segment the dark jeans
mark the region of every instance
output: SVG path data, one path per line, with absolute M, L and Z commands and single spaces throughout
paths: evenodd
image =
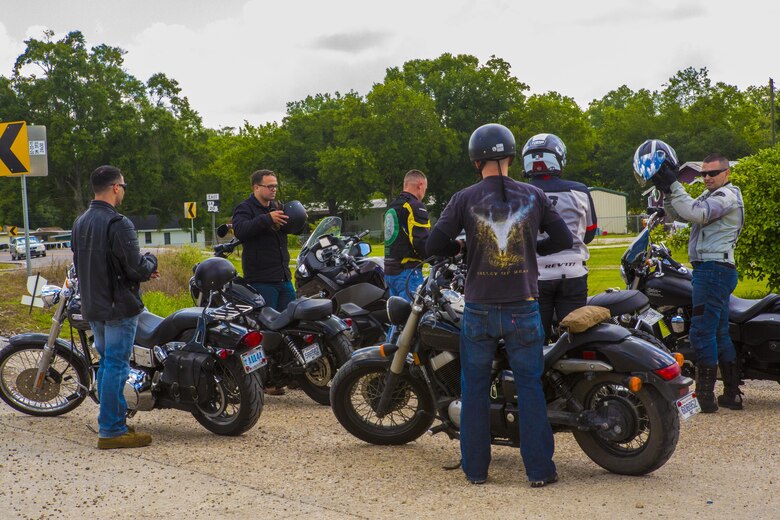
M 421 267 L 414 269 L 405 269 L 396 275 L 385 274 L 385 281 L 389 288 L 390 296 L 399 296 L 410 302 L 412 301 L 412 297 L 417 287 L 423 283 L 423 277 Z
M 89 321 L 94 337 L 94 346 L 101 356 L 97 376 L 97 392 L 100 403 L 98 419 L 99 437 L 116 437 L 127 433 L 126 419 L 127 405 L 124 395 L 124 387 L 129 374 L 130 368 L 129 362 L 138 320 L 138 316 L 112 321 Z
M 554 443 L 552 430 L 548 420 L 541 378 L 543 371 L 542 334 L 537 301 L 523 301 L 509 304 L 495 305 L 466 303 L 460 337 L 462 401 L 460 438 L 463 470 L 470 480 L 486 479 L 491 457 L 490 419 L 489 415 L 490 399 L 491 371 L 499 339 L 504 339 L 517 390 L 521 454 L 528 479 L 534 481 L 550 478 L 557 471 L 553 462 Z
M 736 358 L 735 347 L 729 335 L 729 297 L 736 287 L 738 275 L 737 270 L 719 263 L 710 261 L 699 264 L 693 269 L 693 308 L 689 338 L 697 357 L 697 365 L 706 366 L 716 366 L 719 360 L 724 363 L 733 362 Z
M 539 306 L 542 325 L 545 336 L 545 343 L 550 339 L 553 314 L 554 312 L 559 323 L 569 312 L 586 305 L 588 292 L 587 275 L 575 278 L 564 278 L 556 280 L 538 280 L 539 296 Z
M 261 294 L 265 301 L 266 305 L 278 311 L 282 311 L 286 309 L 287 305 L 291 302 L 296 299 L 296 294 L 291 280 L 286 282 L 266 283 L 254 283 L 250 285 Z

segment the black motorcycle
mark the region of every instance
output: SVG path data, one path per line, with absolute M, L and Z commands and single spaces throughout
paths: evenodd
M 354 346 L 360 347 L 374 344 L 384 339 L 389 325 L 385 309 L 389 291 L 384 279 L 384 258 L 368 257 L 371 251 L 371 245 L 360 240 L 369 232 L 365 231 L 348 237 L 341 236 L 342 220 L 338 217 L 326 217 L 319 224 L 302 248 L 298 257 L 295 278 L 298 296 L 329 298 L 335 301 L 337 314 L 350 324 Z
M 647 474 L 662 466 L 673 455 L 679 436 L 680 418 L 688 419 L 699 411 L 698 402 L 688 388 L 694 381 L 681 375 L 679 363 L 669 354 L 634 336 L 625 328 L 603 323 L 577 334 L 564 333 L 558 341 L 544 349 L 545 368 L 543 382 L 548 408 L 548 417 L 555 431 L 570 430 L 583 450 L 595 463 L 612 472 L 633 475 Z M 451 262 L 447 260 L 433 264 L 424 285 L 417 290 L 412 304 L 393 296 L 387 304 L 391 322 L 404 328 L 397 343 L 359 349 L 337 375 L 331 389 L 332 410 L 342 426 L 359 439 L 377 445 L 401 445 L 417 439 L 438 419 L 441 423 L 432 429 L 433 433 L 444 432 L 452 438 L 458 438 L 461 405 L 460 394 L 459 324 L 464 304 L 462 294 L 452 289 Z M 517 393 L 505 353 L 501 348 L 494 363 L 490 399 L 491 435 L 495 445 L 519 446 Z
M 338 368 L 348 360 L 352 353 L 352 344 L 346 323 L 333 314 L 333 301 L 326 299 L 298 298 L 280 313 L 267 305 L 262 296 L 241 277 L 236 277 L 219 291 L 212 295 L 212 303 L 227 306 L 231 311 L 230 319 L 249 328 L 262 331 L 264 336 L 262 345 L 268 358 L 268 365 L 263 374 L 265 386 L 282 388 L 294 380 L 307 396 L 322 405 L 330 405 L 330 384 Z M 235 238 L 228 242 L 214 246 L 214 256 L 224 258 L 230 255 L 241 242 Z M 203 305 L 207 302 L 192 277 L 190 281 L 190 292 L 196 305 Z M 228 225 L 223 225 L 217 230 L 221 237 L 227 235 Z
M 190 412 L 200 424 L 213 433 L 232 436 L 244 433 L 256 424 L 262 412 L 264 401 L 262 383 L 258 371 L 268 362 L 262 347 L 263 334 L 228 322 L 218 316 L 223 310 L 211 308 L 190 308 L 177 311 L 164 319 L 145 311 L 140 314 L 130 362 L 131 369 L 123 390 L 130 417 L 137 412 L 161 408 L 172 408 Z M 88 323 L 81 316 L 81 303 L 75 271 L 72 266 L 62 287 L 47 285 L 43 287 L 42 298 L 46 306 L 57 305 L 49 334 L 24 333 L 11 337 L 7 346 L 0 351 L 0 397 L 14 409 L 33 416 L 57 416 L 76 409 L 88 395 L 97 403 L 96 378 L 100 357 L 94 347 Z M 66 319 L 77 333 L 80 342 L 63 340 L 58 336 Z
M 626 250 L 622 257 L 620 271 L 628 289 L 641 292 L 646 298 L 655 313 L 634 319 L 630 311 L 625 314 L 624 322 L 630 326 L 642 328 L 662 341 L 671 351 L 682 353 L 687 361 L 687 373 L 692 374 L 696 356 L 688 338 L 692 314 L 692 274 L 685 266 L 673 259 L 670 250 L 663 244 L 652 243 L 650 232 L 655 226 L 663 223 L 664 213 L 662 209 L 650 216 L 646 227 Z M 770 294 L 761 299 L 742 299 L 732 295 L 729 302 L 730 335 L 737 352 L 737 358 L 743 379 L 772 380 L 780 382 L 780 295 Z

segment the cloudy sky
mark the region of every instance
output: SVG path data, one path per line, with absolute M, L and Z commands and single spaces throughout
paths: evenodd
M 674 72 L 689 66 L 709 68 L 711 78 L 739 86 L 766 85 L 770 76 L 780 83 L 780 37 L 776 29 L 780 8 L 778 0 L 551 0 L 534 2 L 499 0 L 396 0 L 382 3 L 369 0 L 294 1 L 234 0 L 36 0 L 32 2 L 0 0 L 0 74 L 9 76 L 16 57 L 25 49 L 24 39 L 41 36 L 43 28 L 51 28 L 59 37 L 71 30 L 82 30 L 90 44 L 106 43 L 126 49 L 126 70 L 143 81 L 158 71 L 176 79 L 208 127 L 237 126 L 246 120 L 253 124 L 282 119 L 286 103 L 316 93 L 355 90 L 363 95 L 384 78 L 385 68 L 402 65 L 408 59 L 435 58 L 444 52 L 473 54 L 483 62 L 493 54 L 511 63 L 513 74 L 530 86 L 532 94 L 554 90 L 574 98 L 582 107 L 624 83 L 632 88 L 660 89 Z

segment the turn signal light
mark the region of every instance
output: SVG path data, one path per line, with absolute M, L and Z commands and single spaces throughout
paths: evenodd
M 685 359 L 683 354 L 677 352 L 673 354 L 673 356 L 679 366 L 682 367 L 684 364 Z
M 652 371 L 660 377 L 666 381 L 672 380 L 673 379 L 680 375 L 681 371 L 680 365 L 676 362 L 666 367 Z
M 239 341 L 239 345 L 243 346 L 247 348 L 254 348 L 258 346 L 262 343 L 263 338 L 263 334 L 260 332 L 255 330 L 251 330 L 244 335 Z
M 639 377 L 633 376 L 628 379 L 627 388 L 633 393 L 637 393 L 641 390 L 643 383 Z

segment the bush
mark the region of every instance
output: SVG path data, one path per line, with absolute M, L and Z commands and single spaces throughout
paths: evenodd
M 740 275 L 759 280 L 766 280 L 769 289 L 776 292 L 780 287 L 780 203 L 780 145 L 765 149 L 752 156 L 742 159 L 733 169 L 731 181 L 741 189 L 745 206 L 745 224 L 739 238 L 738 245 L 735 253 Z
M 170 296 L 176 296 L 188 290 L 190 278 L 193 272 L 192 267 L 209 256 L 195 246 L 184 246 L 177 250 L 163 253 L 158 256 L 158 269 L 161 278 L 144 283 L 142 287 L 145 292 L 151 292 L 158 291 Z

